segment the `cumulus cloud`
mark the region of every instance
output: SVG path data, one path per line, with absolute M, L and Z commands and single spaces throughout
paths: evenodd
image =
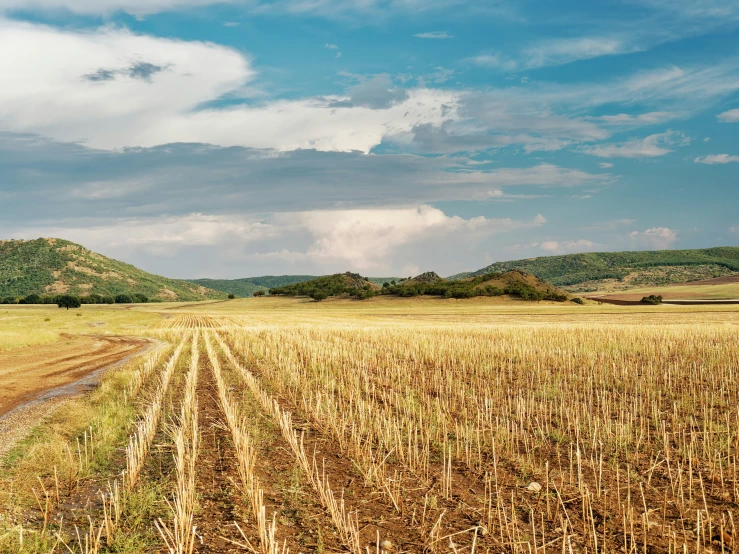
M 580 83 L 573 85 L 531 83 L 524 87 L 495 88 L 484 92 L 396 86 L 386 74 L 362 80 L 344 94 L 274 101 L 246 97 L 257 76 L 248 58 L 235 50 L 202 42 L 186 42 L 139 35 L 111 27 L 82 32 L 0 19 L 0 48 L 18 53 L 0 59 L 0 118 L 3 130 L 41 134 L 57 140 L 79 142 L 99 148 L 147 147 L 176 142 L 189 142 L 286 150 L 301 148 L 369 152 L 385 140 L 423 152 L 432 147 L 448 153 L 471 144 L 473 148 L 495 148 L 521 145 L 525 152 L 558 150 L 579 143 L 606 140 L 615 124 L 581 116 L 594 106 L 632 102 L 643 104 L 680 104 L 680 109 L 644 113 L 689 113 L 693 107 L 704 109 L 707 103 L 739 88 L 736 64 L 726 63 L 707 68 L 673 68 L 642 73 L 605 83 Z M 648 125 L 657 116 L 631 118 L 629 125 Z M 439 69 L 431 79 L 439 83 L 448 79 L 451 73 Z M 233 100 L 225 104 L 217 102 L 225 97 Z
M 695 158 L 694 162 L 697 163 L 711 165 L 716 164 L 739 163 L 739 155 L 717 154 L 713 154 Z
M 127 259 L 155 271 L 175 268 L 180 277 L 194 276 L 190 255 L 209 256 L 208 252 L 221 252 L 220 267 L 208 268 L 211 276 L 221 274 L 230 263 L 237 266 L 257 262 L 262 266 L 287 269 L 297 262 L 304 266 L 341 271 L 347 270 L 397 273 L 399 269 L 435 261 L 437 270 L 456 268 L 459 253 L 474 257 L 469 248 L 450 248 L 463 241 L 467 247 L 509 231 L 540 227 L 547 221 L 541 214 L 527 221 L 504 218 L 473 217 L 468 219 L 449 215 L 426 204 L 415 207 L 350 210 L 328 210 L 280 213 L 248 217 L 238 214 L 207 215 L 199 213 L 153 218 L 125 218 L 86 225 L 53 226 L 49 225 L 18 228 L 10 235 L 22 238 L 56 236 L 79 242 L 98 251 Z
M 678 238 L 677 232 L 671 229 L 664 227 L 653 227 L 642 232 L 634 231 L 628 235 L 637 244 L 654 249 L 668 249 Z
M 722 113 L 717 116 L 720 122 L 729 123 L 739 122 L 739 108 L 733 109 Z
M 595 156 L 609 158 L 617 157 L 624 158 L 649 158 L 663 156 L 673 151 L 675 147 L 684 146 L 690 143 L 690 139 L 680 132 L 671 130 L 664 133 L 651 135 L 641 139 L 634 139 L 626 142 L 614 144 L 605 144 L 584 148 L 583 152 Z
M 427 205 L 416 208 L 404 208 L 365 210 L 327 211 L 281 214 L 276 217 L 277 222 L 302 226 L 310 233 L 314 240 L 307 252 L 311 256 L 341 260 L 360 270 L 366 270 L 381 265 L 385 259 L 390 258 L 398 247 L 421 240 L 432 241 L 453 235 L 462 235 L 468 240 L 515 229 L 540 226 L 546 221 L 541 215 L 528 222 L 506 218 L 496 219 L 477 217 L 466 219 L 456 216 L 448 216 L 440 210 Z

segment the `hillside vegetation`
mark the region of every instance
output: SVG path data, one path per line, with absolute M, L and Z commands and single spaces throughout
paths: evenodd
M 294 284 L 312 280 L 317 278 L 316 276 L 304 275 L 286 275 L 284 276 L 268 276 L 234 279 L 196 279 L 188 281 L 194 284 L 229 294 L 233 294 L 238 297 L 252 297 L 256 291 L 267 291 L 271 288 L 288 286 Z
M 280 287 L 271 288 L 268 292 L 272 295 L 297 296 L 309 296 L 319 301 L 329 297 L 347 294 L 361 298 L 369 297 L 382 288 L 359 274 L 347 272 L 345 273 L 319 277 L 312 280 Z
M 105 257 L 77 244 L 65 240 L 50 238 L 42 238 L 34 240 L 12 240 L 0 241 L 0 299 L 24 298 L 33 295 L 45 296 L 70 295 L 85 297 L 96 295 L 107 297 L 127 296 L 166 301 L 190 301 L 225 298 L 226 294 L 191 283 L 150 274 L 131 265 Z
M 385 282 L 381 288 L 360 275 L 351 273 L 337 274 L 283 287 L 270 288 L 271 295 L 302 296 L 309 296 L 317 300 L 348 294 L 359 299 L 364 299 L 377 295 L 387 295 L 403 297 L 411 297 L 423 295 L 441 296 L 447 298 L 470 298 L 478 296 L 502 296 L 506 295 L 527 300 L 547 300 L 564 301 L 569 298 L 567 293 L 528 273 L 516 270 L 504 273 L 492 273 L 453 281 L 444 279 L 433 272 L 427 272 L 413 278 Z
M 318 279 L 321 277 L 308 275 L 285 275 L 281 276 L 265 276 L 235 279 L 201 279 L 189 280 L 189 282 L 196 284 L 229 294 L 233 294 L 238 297 L 250 297 L 261 291 L 267 292 L 271 289 L 277 289 Z M 380 286 L 384 283 L 397 279 L 392 277 L 367 277 L 366 280 L 373 284 Z
M 504 272 L 517 269 L 531 273 L 555 285 L 571 291 L 587 292 L 602 289 L 622 290 L 630 288 L 672 284 L 712 278 L 739 273 L 739 247 L 717 247 L 708 249 L 652 251 L 586 253 L 543 257 L 495 263 L 477 271 L 455 275 L 449 279 L 460 279 L 472 276 L 478 276 L 493 272 Z

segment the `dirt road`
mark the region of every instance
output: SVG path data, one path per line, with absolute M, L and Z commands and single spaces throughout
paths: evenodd
M 55 343 L 13 350 L 0 355 L 0 418 L 17 407 L 38 398 L 47 391 L 73 383 L 97 371 L 135 354 L 150 343 L 143 339 L 123 337 L 88 335 L 81 336 L 63 335 L 61 341 Z

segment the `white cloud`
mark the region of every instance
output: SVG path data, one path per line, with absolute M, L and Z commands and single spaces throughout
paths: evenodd
M 668 249 L 678 238 L 677 232 L 671 229 L 664 227 L 653 227 L 642 232 L 634 231 L 629 234 L 629 237 L 638 244 L 647 246 L 654 249 Z
M 313 242 L 307 252 L 310 256 L 343 260 L 354 268 L 365 270 L 381 265 L 383 260 L 390 257 L 400 247 L 422 239 L 428 241 L 444 236 L 463 234 L 468 240 L 520 228 L 528 228 L 542 225 L 546 221 L 541 215 L 528 222 L 518 221 L 506 218 L 496 219 L 477 217 L 466 219 L 456 216 L 448 216 L 439 209 L 424 205 L 417 208 L 404 208 L 361 210 L 321 211 L 300 213 L 280 214 L 275 217 L 276 224 L 301 225 L 313 238 Z
M 600 168 L 605 169 L 613 168 L 614 166 L 614 164 L 612 163 L 606 162 L 602 162 L 598 164 Z
M 641 114 L 633 115 L 622 113 L 620 114 L 600 116 L 592 119 L 614 126 L 635 126 L 655 124 L 664 122 L 674 118 L 680 115 L 670 112 L 656 111 Z
M 421 12 L 439 11 L 451 8 L 511 18 L 515 14 L 504 2 L 485 0 L 0 0 L 0 12 L 20 9 L 54 11 L 65 10 L 86 15 L 108 15 L 118 12 L 125 12 L 137 16 L 143 16 L 156 13 L 221 4 L 234 4 L 248 9 L 253 13 L 304 15 L 311 15 L 333 19 L 360 18 L 380 18 L 397 13 L 408 13 L 416 15 Z
M 337 50 L 339 49 L 338 45 L 329 43 L 326 43 L 324 47 L 325 48 L 333 50 Z
M 352 101 L 351 95 L 204 109 L 197 109 L 225 95 L 237 94 L 256 76 L 249 61 L 236 51 L 209 43 L 177 41 L 137 35 L 122 29 L 103 28 L 90 32 L 73 32 L 0 19 L 0 50 L 17 52 L 0 60 L 0 130 L 36 133 L 62 141 L 79 142 L 95 147 L 109 149 L 131 146 L 151 146 L 176 142 L 192 142 L 289 150 L 300 148 L 367 152 L 387 134 L 410 131 L 418 123 L 440 124 L 455 111 L 457 93 L 425 89 L 394 92 L 400 102 L 377 109 L 363 105 L 336 106 L 341 102 Z M 129 70 L 136 64 L 147 64 L 160 70 L 148 79 L 132 77 Z
M 739 163 L 739 155 L 717 154 L 694 158 L 696 159 L 693 161 L 696 163 L 711 165 L 716 164 Z
M 295 148 L 368 152 L 388 137 L 411 149 L 441 153 L 522 145 L 525 152 L 558 150 L 574 144 L 608 139 L 615 124 L 582 116 L 595 105 L 627 103 L 681 105 L 668 113 L 685 114 L 739 88 L 736 65 L 728 62 L 700 70 L 673 68 L 634 75 L 612 81 L 566 85 L 533 82 L 524 87 L 503 87 L 484 92 L 419 87 L 406 89 L 378 81 L 382 75 L 366 80 L 346 93 L 325 97 L 270 101 L 231 102 L 225 107 L 213 105 L 221 98 L 240 99 L 254 92 L 256 75 L 249 60 L 236 50 L 201 42 L 185 42 L 138 35 L 111 26 L 83 33 L 0 19 L 0 49 L 17 53 L 0 59 L 0 130 L 31 133 L 106 149 L 185 142 L 291 150 Z M 625 125 L 647 125 L 668 109 L 635 116 L 613 116 Z M 440 84 L 450 78 L 453 72 L 440 68 L 428 78 Z M 354 97 L 361 89 L 373 97 L 360 102 Z
M 561 253 L 568 252 L 578 252 L 592 249 L 598 245 L 590 240 L 582 239 L 577 240 L 561 241 L 547 241 L 543 242 L 539 245 L 541 249 L 547 252 L 557 252 Z
M 642 48 L 623 39 L 615 37 L 596 36 L 586 37 L 581 37 L 561 39 L 552 39 L 540 42 L 523 50 L 516 65 L 522 69 L 531 69 L 541 67 L 563 65 L 574 61 L 590 59 L 605 56 L 636 52 L 641 50 Z
M 181 267 L 192 277 L 191 253 L 217 252 L 220 264 L 229 259 L 240 265 L 254 261 L 288 267 L 296 263 L 332 271 L 352 270 L 391 274 L 406 274 L 410 266 L 426 266 L 430 260 L 435 264 L 444 262 L 451 268 L 458 267 L 448 262 L 468 247 L 488 240 L 495 235 L 515 230 L 538 228 L 547 221 L 541 214 L 528 221 L 499 218 L 449 216 L 439 209 L 426 205 L 416 207 L 343 210 L 327 210 L 281 213 L 260 216 L 191 214 L 173 217 L 119 219 L 87 226 L 44 226 L 23 228 L 9 234 L 19 238 L 35 238 L 39 236 L 55 236 L 81 243 L 94 250 L 128 260 L 168 258 L 162 262 L 167 267 Z M 210 276 L 217 276 L 219 269 L 209 268 Z M 451 248 L 463 242 L 466 247 Z M 468 249 L 465 254 L 475 256 Z
M 501 70 L 511 71 L 516 70 L 518 66 L 516 62 L 500 54 L 494 53 L 483 53 L 476 56 L 464 59 L 464 61 L 482 67 L 503 69 Z
M 224 23 L 224 26 L 233 28 L 238 27 L 242 24 L 238 22 L 229 21 L 229 22 Z
M 417 38 L 428 39 L 450 39 L 454 36 L 446 31 L 434 31 L 432 32 L 425 32 L 412 35 Z
M 592 250 L 600 246 L 600 245 L 592 241 L 585 239 L 560 241 L 556 240 L 536 241 L 523 244 L 516 244 L 510 245 L 504 248 L 505 251 L 516 251 L 536 249 L 540 250 L 550 255 L 554 254 L 575 253 Z
M 616 144 L 607 144 L 584 148 L 583 151 L 588 154 L 600 157 L 611 158 L 615 157 L 626 158 L 647 158 L 663 156 L 673 151 L 674 147 L 684 146 L 690 143 L 690 139 L 680 132 L 670 130 L 664 133 L 651 135 L 642 139 L 638 139 Z
M 739 122 L 739 107 L 722 113 L 717 116 L 720 122 L 729 123 Z

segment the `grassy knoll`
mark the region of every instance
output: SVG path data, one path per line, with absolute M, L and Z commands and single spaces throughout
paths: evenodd
M 68 294 L 82 296 L 94 294 L 109 296 L 141 294 L 152 300 L 173 300 L 188 301 L 218 298 L 226 298 L 225 294 L 181 280 L 171 279 L 148 273 L 133 266 L 95 253 L 84 247 L 65 240 L 50 238 L 42 238 L 34 240 L 10 240 L 0 241 L 0 299 L 25 297 L 31 294 L 45 295 Z

